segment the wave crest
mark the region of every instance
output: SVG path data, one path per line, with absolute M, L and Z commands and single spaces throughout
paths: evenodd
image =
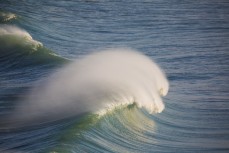
M 17 45 L 30 47 L 33 50 L 37 50 L 38 48 L 43 46 L 43 44 L 41 42 L 34 40 L 30 34 L 24 30 L 14 26 L 5 25 L 1 25 L 3 26 L 0 26 L 0 38 L 2 42 L 1 45 L 4 41 L 5 46 L 12 46 Z
M 167 94 L 169 86 L 169 84 L 162 70 L 149 58 L 135 51 L 128 49 L 112 49 L 101 52 L 94 53 L 72 63 L 52 75 L 41 87 L 34 89 L 24 103 L 16 113 L 21 115 L 16 117 L 18 120 L 29 121 L 27 120 L 34 121 L 37 119 L 48 120 L 76 115 L 91 112 L 99 112 L 104 109 L 119 105 L 136 103 L 137 107 L 143 107 L 151 113 L 156 113 L 160 112 L 164 109 L 164 105 L 161 96 Z
M 67 62 L 67 59 L 63 58 L 64 57 L 59 56 L 50 50 L 45 47 L 44 47 L 42 43 L 33 39 L 31 35 L 26 31 L 17 27 L 8 25 L 0 25 L 0 71 L 7 71 L 12 69 L 13 68 L 23 68 L 29 66 L 37 66 L 47 64 L 55 64 L 53 65 L 60 63 Z
M 14 14 L 9 12 L 0 12 L 0 23 L 3 22 L 3 23 L 6 22 L 16 19 L 18 17 Z

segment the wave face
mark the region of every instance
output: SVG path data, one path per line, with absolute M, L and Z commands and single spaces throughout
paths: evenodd
M 21 1 L 15 0 L 0 0 L 0 152 L 33 153 L 103 152 L 114 153 L 166 153 L 229 153 L 229 80 L 229 41 L 229 5 L 228 0 L 179 1 L 175 0 L 128 0 L 122 1 L 100 0 L 80 0 L 74 1 L 38 0 Z M 161 68 L 165 71 L 169 81 L 169 85 L 164 73 Z
M 136 153 L 141 152 L 150 152 L 152 151 L 149 146 L 153 144 L 157 144 L 156 140 L 152 136 L 156 132 L 157 128 L 156 123 L 152 120 L 147 112 L 140 109 L 134 104 L 132 105 L 126 105 L 121 107 L 117 107 L 111 111 L 102 116 L 97 115 L 93 115 L 86 117 L 83 121 L 73 124 L 62 134 L 60 139 L 58 145 L 51 149 L 50 152 L 71 152 L 72 150 L 76 150 L 79 152 L 85 152 L 83 151 L 92 152 L 132 152 Z M 144 133 L 144 131 L 148 131 L 148 133 Z
M 70 64 L 54 74 L 45 82 L 38 89 L 34 89 L 27 100 L 16 114 L 20 114 L 20 116 L 16 115 L 16 120 L 22 122 L 29 120 L 34 121 L 43 118 L 43 120 L 55 119 L 91 112 L 102 112 L 106 109 L 112 109 L 112 107 L 120 105 L 136 103 L 138 107 L 142 107 L 151 113 L 157 113 L 162 111 L 164 107 L 161 97 L 166 95 L 169 88 L 169 84 L 162 70 L 150 59 L 142 54 L 136 52 L 136 51 L 125 49 L 111 49 L 109 50 L 103 51 L 89 55 Z

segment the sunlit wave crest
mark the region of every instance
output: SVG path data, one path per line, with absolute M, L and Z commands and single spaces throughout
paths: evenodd
M 160 113 L 164 108 L 164 104 L 161 97 L 167 94 L 169 88 L 169 84 L 163 71 L 150 58 L 131 49 L 107 49 L 109 50 L 102 51 L 88 55 L 81 59 L 75 61 L 50 76 L 40 87 L 33 89 L 26 100 L 22 104 L 16 112 L 15 114 L 21 114 L 14 116 L 14 119 L 25 122 L 30 121 L 51 120 L 91 112 L 89 113 L 105 112 L 102 110 L 107 110 L 119 105 L 130 104 L 135 103 L 138 107 L 146 109 L 150 113 Z

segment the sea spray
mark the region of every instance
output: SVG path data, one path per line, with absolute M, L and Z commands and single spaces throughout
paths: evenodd
M 97 52 L 71 63 L 50 76 L 50 77 L 39 86 L 31 91 L 28 96 L 19 106 L 12 118 L 15 121 L 19 123 L 44 122 L 56 120 L 86 113 L 94 113 L 118 105 L 135 103 L 139 107 L 143 107 L 151 113 L 157 113 L 162 111 L 164 107 L 161 97 L 166 95 L 169 88 L 169 84 L 163 71 L 149 58 L 142 54 L 130 49 L 108 49 L 108 50 Z
M 34 40 L 30 34 L 26 31 L 22 29 L 15 26 L 7 25 L 0 25 L 0 40 L 1 40 L 0 44 L 6 46 L 14 46 L 20 44 L 20 46 L 29 46 L 33 49 L 31 50 L 37 50 L 38 47 L 42 47 L 44 45 L 41 42 Z

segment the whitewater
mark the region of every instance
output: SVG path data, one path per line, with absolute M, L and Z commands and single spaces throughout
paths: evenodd
M 225 153 L 229 152 L 229 107 L 228 103 L 229 53 L 229 32 L 228 28 L 229 22 L 229 4 L 227 0 L 209 1 L 187 1 L 165 0 L 161 1 L 135 0 L 117 1 L 107 0 L 51 1 L 39 0 L 23 1 L 11 0 L 0 2 L 0 152 L 7 153 L 64 153 L 82 152 L 135 153 L 166 153 Z
M 168 91 L 168 82 L 164 74 L 158 66 L 145 56 L 129 49 L 111 49 L 109 50 L 103 51 L 89 55 L 72 63 L 50 76 L 38 89 L 33 89 L 31 93 L 28 95 L 28 99 L 24 100 L 23 107 L 17 106 L 23 109 L 16 111 L 16 121 L 22 123 L 28 120 L 34 121 L 40 118 L 50 118 L 71 116 L 91 112 L 101 112 L 105 109 L 112 109 L 112 107 L 120 105 L 136 103 L 140 108 L 142 107 L 151 113 L 156 112 L 154 113 L 160 112 L 164 109 L 164 105 L 160 96 L 165 96 Z

